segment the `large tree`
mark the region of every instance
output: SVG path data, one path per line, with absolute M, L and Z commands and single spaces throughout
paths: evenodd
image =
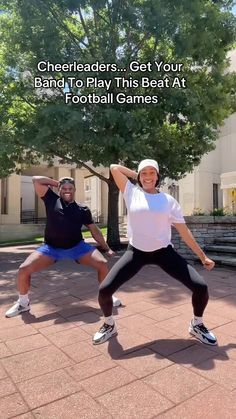
M 140 159 L 147 157 L 155 158 L 159 161 L 162 177 L 167 176 L 178 179 L 200 162 L 202 155 L 213 149 L 219 126 L 227 116 L 235 110 L 235 75 L 226 71 L 228 65 L 227 54 L 235 41 L 235 19 L 231 11 L 234 2 L 227 0 L 218 1 L 188 0 L 82 0 L 0 0 L 1 15 L 0 86 L 1 139 L 0 148 L 0 176 L 4 176 L 26 164 L 34 164 L 40 155 L 49 161 L 56 155 L 67 161 L 86 166 L 86 162 L 91 161 L 94 167 L 119 162 L 134 168 Z M 112 178 L 99 177 L 107 183 L 109 191 L 108 241 L 111 246 L 119 243 L 118 222 L 118 191 Z M 65 103 L 65 93 L 80 96 L 113 94 L 113 103 Z M 73 68 L 51 68 L 38 67 L 39 61 L 47 61 L 51 63 L 80 64 L 108 63 L 117 65 L 104 68 L 84 68 L 89 71 L 78 71 Z M 116 96 L 120 93 L 126 94 L 126 98 L 135 95 L 157 97 L 157 103 L 119 103 Z M 65 85 L 34 88 L 34 77 L 40 77 L 44 80 L 56 79 L 65 80 Z M 83 86 L 75 86 L 67 83 L 69 76 L 83 81 Z M 88 77 L 95 77 L 102 82 L 97 86 L 87 84 Z M 147 78 L 159 81 L 158 87 L 145 85 Z M 181 63 L 183 67 L 158 65 L 162 63 Z M 131 62 L 144 63 L 141 68 L 130 66 Z M 123 78 L 125 85 L 119 85 L 115 77 Z

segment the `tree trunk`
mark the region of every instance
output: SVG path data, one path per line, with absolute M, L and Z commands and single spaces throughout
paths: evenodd
M 107 233 L 107 243 L 113 250 L 117 250 L 121 248 L 121 245 L 119 231 L 118 205 L 119 194 L 119 190 L 116 185 L 111 175 L 111 173 L 109 177 L 108 188 L 108 210 Z

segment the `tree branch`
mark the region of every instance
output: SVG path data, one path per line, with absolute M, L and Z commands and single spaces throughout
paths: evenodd
M 36 106 L 31 103 L 23 96 L 19 93 L 19 96 L 23 102 L 27 103 L 31 108 L 35 110 L 36 108 Z
M 90 35 L 87 27 L 84 20 L 81 10 L 80 5 L 78 8 L 80 20 L 83 27 L 85 33 L 89 41 L 89 39 Z
M 84 53 L 79 43 L 83 44 L 86 48 L 87 47 L 86 43 L 81 39 L 80 39 L 72 33 L 64 23 L 61 18 L 61 17 L 59 18 L 53 10 L 45 4 L 44 0 L 39 0 L 43 5 L 43 6 L 47 8 L 47 9 L 51 14 L 53 18 L 56 22 L 64 31 L 70 38 L 75 45 L 79 48 L 80 52 Z M 92 55 L 92 52 L 91 53 Z
M 134 58 L 134 54 L 138 54 L 137 53 L 141 48 L 142 47 L 144 42 L 146 41 L 144 40 L 147 40 L 149 36 L 150 35 L 146 33 L 136 46 L 136 48 L 135 46 L 131 52 L 129 59 L 129 61 L 133 60 L 131 59 Z
M 91 173 L 96 176 L 101 180 L 107 183 L 108 185 L 110 182 L 110 180 L 104 176 L 97 172 L 86 163 L 80 160 L 77 160 L 76 162 L 71 158 L 67 156 L 62 156 L 57 154 L 57 158 L 58 157 L 65 161 L 65 160 L 72 164 L 76 164 L 76 167 L 82 166 L 83 167 L 90 171 L 90 173 Z M 49 150 L 51 154 L 52 152 L 53 154 L 53 150 Z M 55 155 L 55 152 L 54 153 Z
M 94 57 L 92 58 L 96 58 L 96 55 L 94 54 L 94 50 L 92 49 L 90 45 L 91 45 L 90 40 L 90 34 L 88 29 L 85 23 L 81 10 L 80 5 L 78 8 L 80 20 L 85 33 L 88 41 L 88 46 L 90 50 L 91 54 Z
M 153 51 L 153 57 L 155 60 L 156 48 L 157 50 L 158 40 L 156 35 L 155 40 Z
M 90 171 L 90 173 L 94 174 L 96 176 L 103 181 L 104 181 L 108 184 L 110 183 L 109 179 L 97 172 L 88 165 L 85 163 L 81 161 L 79 161 L 78 165 L 81 165 Z

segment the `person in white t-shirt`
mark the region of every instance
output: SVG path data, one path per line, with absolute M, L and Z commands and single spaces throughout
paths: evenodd
M 217 341 L 213 333 L 207 329 L 203 322 L 203 313 L 208 302 L 208 288 L 205 281 L 192 266 L 188 264 L 186 260 L 175 251 L 171 243 L 171 225 L 175 227 L 186 244 L 199 258 L 206 269 L 211 270 L 215 263 L 207 257 L 196 241 L 185 223 L 179 203 L 171 196 L 157 189 L 159 174 L 158 163 L 150 158 L 141 161 L 138 167 L 138 173 L 123 166 L 114 164 L 110 166 L 113 177 L 124 198 L 127 207 L 128 219 L 128 230 L 129 244 L 126 252 L 113 267 L 99 287 L 99 303 L 104 315 L 104 323 L 93 338 L 93 344 L 100 344 L 118 333 L 112 314 L 112 294 L 123 284 L 131 278 L 144 266 L 148 264 L 156 264 L 174 278 L 182 283 L 192 291 L 193 316 L 189 328 L 189 333 L 204 343 L 210 345 L 216 345 Z M 130 182 L 129 177 L 138 180 L 137 186 Z

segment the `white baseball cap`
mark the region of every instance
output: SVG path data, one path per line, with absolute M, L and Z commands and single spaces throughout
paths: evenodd
M 150 166 L 156 169 L 156 170 L 159 175 L 159 167 L 157 161 L 150 159 L 146 159 L 142 160 L 139 164 L 138 169 L 138 174 L 139 174 L 141 170 L 148 166 Z

